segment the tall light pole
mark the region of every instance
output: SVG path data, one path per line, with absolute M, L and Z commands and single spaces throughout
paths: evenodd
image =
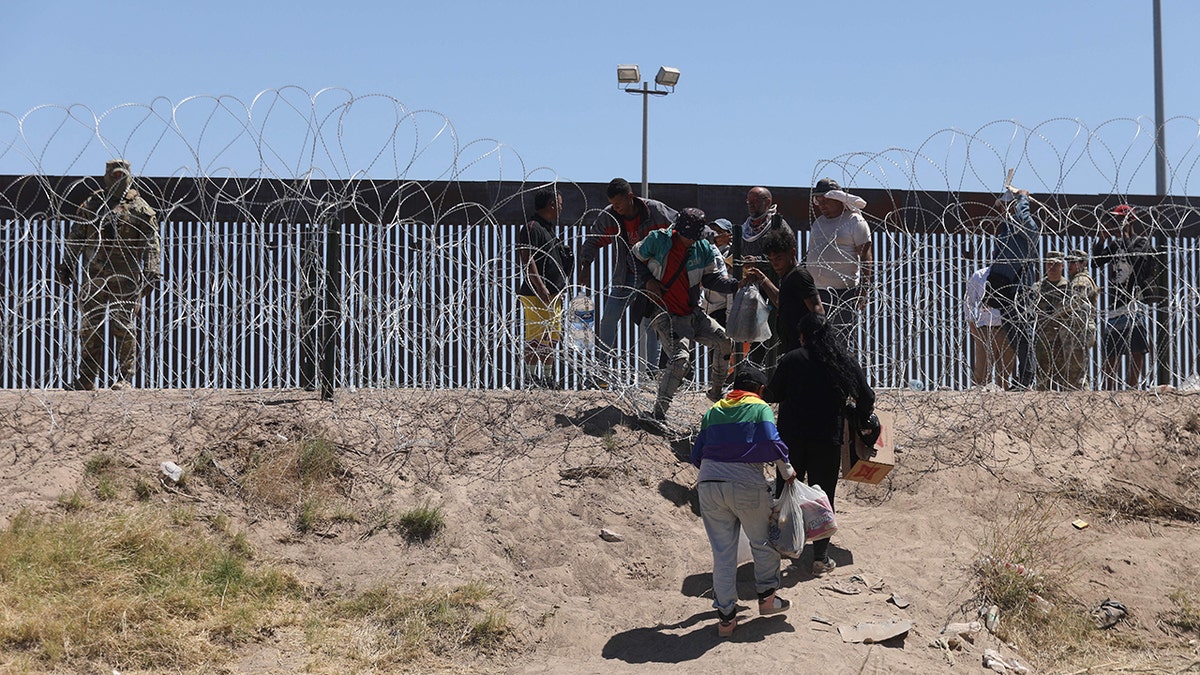
M 642 144 L 642 186 L 641 195 L 644 199 L 648 197 L 648 101 L 650 96 L 664 96 L 673 92 L 680 76 L 680 71 L 676 68 L 661 66 L 655 78 L 656 88 L 650 89 L 647 82 L 641 82 L 640 68 L 637 64 L 617 66 L 618 85 L 628 93 L 642 95 L 643 99 Z M 641 83 L 640 89 L 630 86 Z M 670 87 L 669 91 L 658 87 Z
M 1163 74 L 1161 0 L 1153 0 L 1153 31 L 1155 104 L 1156 194 L 1161 198 L 1166 196 L 1168 188 L 1165 131 L 1165 116 Z M 1158 325 L 1158 330 L 1155 348 L 1157 366 L 1156 370 L 1157 380 L 1160 385 L 1171 384 L 1171 344 L 1168 332 L 1169 310 L 1166 304 L 1160 303 L 1155 310 L 1154 320 Z
M 1167 192 L 1167 174 L 1165 136 L 1165 117 L 1163 93 L 1162 23 L 1161 18 L 1161 0 L 1153 0 L 1154 83 L 1155 87 L 1155 111 L 1156 133 L 1155 137 L 1156 155 L 1156 191 L 1158 196 L 1165 196 Z

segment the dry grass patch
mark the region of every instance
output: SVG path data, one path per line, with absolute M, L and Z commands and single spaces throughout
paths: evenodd
M 349 483 L 349 474 L 339 460 L 335 444 L 320 435 L 311 435 L 297 441 L 266 445 L 251 452 L 244 459 L 240 482 L 249 501 L 276 510 L 290 512 L 295 515 L 297 530 L 303 533 L 318 531 L 335 522 L 350 520 L 343 511 L 329 506 L 346 495 Z M 206 458 L 206 473 L 212 473 L 212 458 Z
M 352 643 L 344 641 L 334 649 L 345 650 L 344 656 L 353 661 L 384 669 L 413 666 L 419 663 L 433 664 L 461 661 L 464 652 L 468 655 L 493 652 L 504 644 L 510 633 L 506 614 L 496 607 L 496 592 L 478 581 L 452 588 L 430 588 L 408 596 L 388 588 L 372 589 L 351 599 L 334 603 L 330 610 L 332 615 L 355 626 L 358 639 Z
M 116 461 L 110 456 L 102 453 L 89 458 L 85 464 L 84 469 L 84 475 L 94 482 L 94 491 L 97 498 L 101 501 L 108 501 L 117 497 L 117 490 L 118 468 Z
M 981 557 L 975 565 L 977 587 L 976 606 L 997 605 L 1000 610 L 1000 621 L 996 631 L 997 637 L 1015 646 L 1025 654 L 1034 655 L 1044 664 L 1062 664 L 1089 651 L 1093 642 L 1101 638 L 1086 608 L 1073 597 L 1071 591 L 1082 569 L 1082 562 L 1075 550 L 1065 539 L 1055 533 L 1055 519 L 1049 509 L 1036 502 L 1027 502 L 1017 506 L 1010 519 L 985 535 L 980 545 Z
M 1154 520 L 1173 520 L 1192 523 L 1200 522 L 1200 492 L 1196 492 L 1199 480 L 1194 471 L 1190 484 L 1180 485 L 1183 490 L 1179 495 L 1171 494 L 1159 488 L 1115 478 L 1102 489 L 1090 489 L 1082 481 L 1073 480 L 1063 490 L 1063 495 L 1082 502 L 1093 511 L 1101 514 L 1110 521 L 1123 519 Z
M 251 568 L 243 551 L 197 526 L 180 526 L 174 514 L 138 505 L 125 513 L 92 514 L 76 511 L 59 520 L 37 518 L 22 512 L 0 536 L 0 651 L 28 666 L 59 668 L 100 663 L 119 669 L 185 668 L 222 661 L 233 648 L 274 627 L 288 624 L 302 592 L 294 577 L 269 568 Z
M 1200 636 L 1200 583 L 1196 583 L 1194 576 L 1192 583 L 1188 588 L 1177 588 L 1167 597 L 1173 605 L 1172 609 L 1160 613 L 1159 618 L 1162 622 L 1185 634 L 1193 636 Z
M 451 588 L 423 589 L 412 595 L 383 587 L 346 598 L 311 597 L 291 575 L 252 562 L 250 547 L 243 533 L 235 533 L 227 516 L 200 517 L 190 508 L 163 509 L 132 502 L 127 513 L 91 508 L 70 512 L 56 520 L 20 513 L 0 535 L 0 671 L 106 672 L 127 669 L 204 671 L 219 668 L 285 626 L 305 626 L 314 667 L 340 673 L 379 668 L 389 672 L 422 663 L 447 665 L 469 661 L 502 648 L 510 633 L 506 614 L 499 609 L 495 590 L 479 582 Z M 440 509 L 427 509 L 425 522 Z

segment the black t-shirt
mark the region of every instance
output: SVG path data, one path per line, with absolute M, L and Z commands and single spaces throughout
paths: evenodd
M 525 250 L 529 252 L 550 294 L 557 294 L 563 290 L 573 265 L 573 256 L 571 252 L 559 238 L 553 234 L 553 224 L 536 216 L 518 231 L 517 238 L 518 250 Z M 528 296 L 537 296 L 533 288 L 524 275 L 517 295 Z
M 803 265 L 797 265 L 783 277 L 779 287 L 778 312 L 777 328 L 782 350 L 785 353 L 797 347 L 799 342 L 797 326 L 802 317 L 810 312 L 805 300 L 818 295 L 813 277 Z
M 790 438 L 802 438 L 813 441 L 837 444 L 841 443 L 847 394 L 838 391 L 825 366 L 814 361 L 806 348 L 800 347 L 790 351 L 783 356 L 763 393 L 764 402 L 779 403 L 776 425 L 785 442 Z M 857 391 L 849 394 L 855 401 L 859 417 L 864 419 L 874 411 L 875 396 L 861 367 L 853 363 Z
M 1143 250 L 1148 247 L 1148 240 L 1142 237 L 1127 238 L 1122 237 L 1096 242 L 1093 248 L 1093 260 L 1098 267 L 1109 266 L 1109 281 L 1105 294 L 1107 308 L 1113 310 L 1123 308 L 1141 296 L 1134 273 L 1136 256 L 1135 251 Z

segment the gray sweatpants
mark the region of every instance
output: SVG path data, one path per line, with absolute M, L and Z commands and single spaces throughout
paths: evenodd
M 711 545 L 713 557 L 713 571 L 714 607 L 725 616 L 733 616 L 738 598 L 736 584 L 739 526 L 746 532 L 754 562 L 756 592 L 761 594 L 780 587 L 780 555 L 769 543 L 769 521 L 772 504 L 770 489 L 765 481 L 757 485 L 719 481 L 703 481 L 697 487 L 702 520 Z

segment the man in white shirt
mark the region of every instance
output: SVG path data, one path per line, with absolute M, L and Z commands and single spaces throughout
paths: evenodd
M 860 210 L 867 204 L 862 198 L 846 193 L 834 179 L 824 177 L 816 185 L 813 195 L 814 203 L 821 215 L 813 222 L 809 237 L 806 263 L 820 294 L 822 303 L 826 308 L 828 322 L 840 330 L 846 338 L 852 351 L 857 351 L 857 336 L 858 314 L 865 307 L 872 274 L 871 232 Z
M 973 384 L 978 387 L 993 383 L 1007 390 L 1015 363 L 1015 359 L 1002 327 L 1000 310 L 986 306 L 983 302 L 990 265 L 977 271 L 968 280 L 964 309 L 965 318 L 972 338 L 973 348 Z

